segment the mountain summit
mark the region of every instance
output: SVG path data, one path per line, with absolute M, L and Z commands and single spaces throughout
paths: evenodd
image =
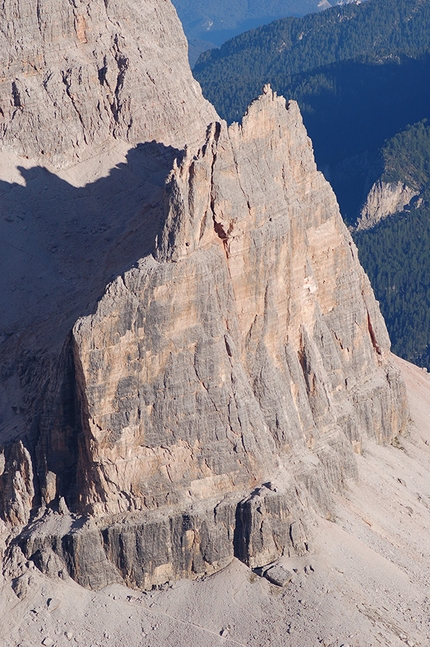
M 342 221 L 333 192 L 316 165 L 297 105 L 277 96 L 268 85 L 249 108 L 241 124 L 226 125 L 203 98 L 187 67 L 183 35 L 169 2 L 39 2 L 34 21 L 32 3 L 4 4 L 2 20 L 10 29 L 5 70 L 2 145 L 5 154 L 29 157 L 21 171 L 29 184 L 3 183 L 9 199 L 4 208 L 12 246 L 19 231 L 30 255 L 47 254 L 49 240 L 57 233 L 58 246 L 49 253 L 62 259 L 47 298 L 41 273 L 37 295 L 21 318 L 3 338 L 3 430 L 1 439 L 0 514 L 16 545 L 44 574 L 67 573 L 82 585 L 96 589 L 117 581 L 146 589 L 178 577 L 203 575 L 219 569 L 236 557 L 255 569 L 283 556 L 309 553 L 317 515 L 333 517 L 333 494 L 357 476 L 356 458 L 366 438 L 387 443 L 405 429 L 408 417 L 404 384 L 390 354 L 388 334 L 367 278 L 359 264 L 355 246 Z M 129 146 L 125 159 L 105 176 L 93 169 L 111 149 L 99 145 L 108 138 Z M 35 237 L 24 236 L 23 209 Z M 84 169 L 95 179 L 83 185 Z M 49 170 L 35 165 L 47 157 Z M 74 167 L 82 149 L 84 161 Z

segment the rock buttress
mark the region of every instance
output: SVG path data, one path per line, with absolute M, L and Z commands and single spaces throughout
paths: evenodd
M 173 170 L 166 185 L 164 228 L 156 241 L 155 252 L 110 284 L 94 315 L 80 319 L 73 328 L 73 348 L 81 435 L 77 469 L 75 511 L 95 517 L 106 558 L 130 585 L 149 586 L 173 577 L 211 572 L 236 555 L 255 568 L 284 552 L 301 553 L 309 548 L 313 510 L 330 517 L 330 491 L 341 489 L 348 478 L 356 476 L 354 452 L 359 452 L 365 435 L 384 443 L 403 430 L 408 418 L 404 387 L 390 359 L 388 335 L 368 280 L 358 262 L 356 249 L 342 221 L 333 192 L 315 165 L 312 149 L 295 102 L 287 104 L 268 88 L 250 107 L 241 126 L 216 123 L 209 128 L 206 143 L 195 155 L 189 152 Z
M 94 146 L 106 146 L 110 138 L 127 142 L 131 145 L 154 140 L 179 148 L 190 142 L 200 140 L 206 124 L 217 116 L 214 108 L 203 99 L 199 85 L 193 78 L 188 64 L 186 39 L 171 2 L 151 0 L 80 0 L 76 3 L 65 0 L 5 0 L 0 9 L 0 18 L 3 28 L 0 33 L 0 148 L 57 167 L 63 167 L 94 155 Z

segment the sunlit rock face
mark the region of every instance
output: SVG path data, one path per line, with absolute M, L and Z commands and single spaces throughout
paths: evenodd
M 213 107 L 203 100 L 199 86 L 193 79 L 187 61 L 187 44 L 174 9 L 170 2 L 119 0 L 75 0 L 41 0 L 37 2 L 6 0 L 0 9 L 0 19 L 3 27 L 0 36 L 0 142 L 4 148 L 18 154 L 61 167 L 89 156 L 89 149 L 111 137 L 124 140 L 132 144 L 154 140 L 180 148 L 202 135 L 202 130 L 215 115 Z
M 356 475 L 353 451 L 360 452 L 363 435 L 386 441 L 403 428 L 407 418 L 403 386 L 390 360 L 388 336 L 369 283 L 357 260 L 355 247 L 340 217 L 334 194 L 315 166 L 312 150 L 295 103 L 287 104 L 268 89 L 250 108 L 241 126 L 213 123 L 204 146 L 195 154 L 189 152 L 173 170 L 166 185 L 165 226 L 157 238 L 153 252 L 109 286 L 94 315 L 79 320 L 73 328 L 73 349 L 81 427 L 81 439 L 77 472 L 78 508 L 99 518 L 129 512 L 164 513 L 163 524 L 177 510 L 213 510 L 203 514 L 211 544 L 215 535 L 252 566 L 271 561 L 284 550 L 302 551 L 307 543 L 306 516 L 311 508 L 330 515 L 330 490 L 341 489 L 346 479 Z M 202 513 L 195 512 L 195 520 L 184 531 L 190 550 L 201 557 L 197 573 L 213 565 L 210 559 L 202 559 Z M 220 529 L 213 511 L 226 496 L 238 509 Z M 177 565 L 165 557 L 160 573 L 177 574 Z M 114 531 L 106 530 L 110 552 L 114 543 Z M 243 493 L 270 482 L 247 499 Z M 176 542 L 167 528 L 166 546 Z M 292 537 L 293 528 L 300 528 L 295 546 Z M 147 572 L 141 581 L 152 581 Z
M 27 520 L 30 510 L 63 486 L 56 481 L 72 482 L 76 453 L 73 364 L 67 339 L 77 318 L 94 310 L 109 281 L 149 252 L 162 221 L 158 206 L 163 199 L 164 182 L 180 149 L 204 140 L 208 123 L 217 118 L 214 108 L 204 99 L 187 63 L 187 43 L 171 2 L 146 0 L 130 1 L 6 0 L 0 6 L 0 198 L 0 272 L 4 279 L 0 285 L 0 442 L 4 449 L 4 472 L 0 462 L 5 491 L 9 491 L 19 465 L 15 457 L 22 453 L 21 440 L 36 468 L 24 497 L 26 513 L 17 517 Z M 47 470 L 45 452 L 57 457 Z M 5 517 L 9 516 L 9 497 L 5 495 Z M 56 440 L 51 445 L 51 435 L 61 428 Z
M 13 226 L 20 232 L 19 201 L 30 204 L 35 235 L 22 234 L 22 251 L 47 263 L 50 286 L 17 301 L 23 320 L 13 321 L 17 331 L 4 336 L 0 478 L 0 517 L 14 528 L 24 554 L 49 576 L 66 570 L 82 585 L 97 588 L 121 579 L 131 586 L 150 587 L 173 578 L 214 572 L 236 556 L 253 568 L 266 564 L 284 553 L 301 555 L 311 549 L 315 514 L 332 515 L 331 494 L 357 475 L 354 452 L 359 453 L 365 436 L 387 442 L 404 428 L 408 417 L 403 383 L 391 362 L 387 331 L 353 243 L 341 219 L 334 194 L 315 165 L 312 148 L 295 102 L 287 103 L 266 87 L 239 124 L 227 127 L 204 100 L 187 67 L 185 40 L 170 2 L 37 3 L 39 7 L 5 3 L 2 10 L 7 20 L 3 96 L 2 151 L 49 161 L 51 171 L 20 169 L 28 185 L 7 184 Z M 106 163 L 106 139 L 125 143 L 126 160 L 102 176 L 93 165 Z M 81 181 L 74 187 L 52 170 L 56 164 Z M 55 205 L 42 198 L 41 181 L 55 193 Z M 32 285 L 38 275 L 29 263 L 23 278 Z M 81 184 L 88 168 L 95 180 Z
M 316 455 L 337 457 L 337 467 L 329 471 L 337 486 L 353 464 L 350 446 L 359 450 L 363 432 L 384 441 L 403 425 L 402 402 L 390 387 L 396 376 L 388 361 L 389 340 L 367 280 L 358 263 L 355 248 L 341 220 L 333 192 L 315 166 L 311 147 L 295 103 L 287 105 L 269 90 L 251 106 L 242 126 L 211 125 L 205 146 L 195 155 L 189 154 L 171 174 L 166 189 L 167 217 L 153 254 L 140 261 L 138 266 L 112 283 L 94 315 L 78 321 L 73 332 L 85 447 L 81 457 L 82 473 L 90 468 L 90 489 L 81 496 L 92 512 L 108 513 L 151 508 L 255 485 L 269 476 L 283 457 L 309 449 Z
M 416 188 L 412 188 L 403 182 L 386 182 L 379 179 L 372 187 L 360 212 L 357 228 L 359 230 L 372 228 L 379 222 L 389 216 L 401 211 L 410 204 L 412 200 L 418 196 L 420 192 Z

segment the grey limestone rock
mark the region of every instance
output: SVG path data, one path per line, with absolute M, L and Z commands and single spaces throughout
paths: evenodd
M 378 179 L 371 188 L 361 209 L 357 225 L 358 230 L 368 229 L 375 226 L 378 222 L 402 210 L 411 203 L 411 201 L 419 195 L 420 191 L 400 181 L 396 182 L 386 182 Z
M 73 330 L 75 367 L 84 442 L 78 465 L 88 489 L 81 488 L 81 508 L 95 515 L 158 508 L 164 504 L 205 497 L 205 492 L 223 494 L 260 483 L 288 457 L 311 454 L 328 488 L 337 488 L 356 471 L 350 442 L 358 446 L 364 433 L 385 440 L 405 425 L 405 401 L 398 375 L 390 365 L 388 336 L 368 281 L 357 261 L 355 247 L 342 222 L 333 193 L 315 166 L 312 150 L 295 103 L 287 104 L 268 89 L 250 108 L 241 127 L 213 124 L 204 147 L 193 157 L 190 153 L 171 175 L 166 188 L 167 219 L 153 254 L 110 286 L 93 316 L 78 320 Z
M 33 506 L 33 500 L 35 493 L 33 479 L 33 464 L 30 454 L 28 450 L 21 441 L 18 441 L 5 449 L 1 455 L 2 459 L 0 463 L 0 514 L 2 518 L 13 526 L 26 524 Z
M 305 522 L 310 517 L 308 509 L 300 503 L 295 486 L 283 492 L 273 491 L 264 486 L 254 491 L 250 496 L 240 502 L 237 509 L 236 536 L 236 555 L 251 568 L 258 568 L 277 559 L 282 554 L 293 554 L 302 555 L 307 552 L 309 539 L 311 535 L 311 524 Z
M 227 127 L 203 99 L 186 64 L 185 42 L 170 2 L 72 2 L 43 0 L 35 5 L 23 1 L 2 3 L 7 28 L 1 33 L 4 81 L 0 88 L 2 148 L 60 165 L 91 154 L 105 138 L 124 139 L 128 143 L 155 141 L 177 148 L 148 156 L 137 187 L 103 184 L 118 210 L 125 228 L 107 244 L 102 226 L 94 250 L 96 265 L 116 269 L 108 284 L 93 266 L 103 293 L 95 305 L 92 273 L 81 271 L 81 282 L 51 309 L 48 319 L 26 319 L 32 346 L 26 353 L 19 347 L 24 335 L 5 342 L 10 355 L 2 370 L 12 398 L 21 397 L 6 420 L 0 462 L 0 514 L 19 535 L 15 540 L 27 557 L 49 576 L 67 573 L 85 587 L 99 588 L 118 581 L 146 589 L 174 578 L 214 572 L 236 556 L 254 568 L 272 562 L 282 555 L 304 555 L 309 549 L 316 514 L 332 516 L 332 492 L 342 490 L 349 478 L 357 478 L 355 455 L 366 435 L 385 443 L 403 430 L 408 418 L 404 386 L 391 361 L 386 328 L 351 238 L 342 221 L 333 192 L 318 169 L 297 105 L 278 96 L 267 86 L 239 124 Z M 82 270 L 84 258 L 75 244 L 76 266 Z M 93 184 L 77 196 L 90 201 Z M 66 321 L 70 334 L 56 340 Z M 78 299 L 71 310 L 66 303 L 72 294 Z M 157 161 L 155 178 L 148 168 Z M 69 195 L 62 184 L 59 196 Z M 96 194 L 107 209 L 106 198 Z
M 215 109 L 203 100 L 199 86 L 193 79 L 187 61 L 187 44 L 175 12 L 170 2 L 151 0 L 75 0 L 41 0 L 37 2 L 6 0 L 0 10 L 0 20 L 3 26 L 0 36 L 0 143 L 4 149 L 59 167 L 91 155 L 91 147 L 112 137 L 132 144 L 154 140 L 180 148 L 200 137 L 207 123 L 215 117 Z
M 50 577 L 63 576 L 67 573 L 81 585 L 90 588 L 99 589 L 109 584 L 122 581 L 121 575 L 112 563 L 107 559 L 103 546 L 101 531 L 97 528 L 92 519 L 84 518 L 65 517 L 49 511 L 45 516 L 28 526 L 18 538 L 19 544 L 24 554 L 44 573 Z
M 24 574 L 12 580 L 12 589 L 17 597 L 19 599 L 23 599 L 27 596 L 29 585 L 29 574 Z
M 269 581 L 278 586 L 283 587 L 289 584 L 294 575 L 287 569 L 280 565 L 275 565 L 265 570 L 264 575 Z

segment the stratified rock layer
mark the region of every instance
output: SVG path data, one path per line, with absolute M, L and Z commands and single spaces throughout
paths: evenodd
M 174 9 L 170 2 L 121 0 L 39 0 L 33 3 L 26 0 L 6 0 L 0 9 L 1 30 L 0 35 L 0 141 L 3 149 L 61 167 L 90 155 L 91 147 L 113 137 L 133 144 L 153 140 L 179 148 L 201 138 L 202 130 L 216 114 L 212 106 L 203 100 L 199 86 L 193 79 L 187 61 L 187 44 Z
M 147 587 L 175 577 L 212 572 L 236 555 L 252 567 L 264 566 L 284 552 L 302 554 L 310 548 L 314 511 L 331 516 L 330 491 L 341 489 L 348 478 L 356 476 L 354 451 L 360 452 L 364 435 L 387 442 L 406 426 L 407 410 L 403 385 L 390 359 L 388 335 L 368 281 L 359 264 L 354 245 L 342 221 L 333 192 L 315 166 L 311 145 L 294 102 L 287 104 L 268 89 L 250 108 L 241 126 L 215 123 L 209 128 L 206 143 L 195 155 L 189 151 L 168 177 L 165 199 L 165 224 L 156 241 L 154 252 L 109 285 L 94 314 L 77 321 L 70 341 L 74 394 L 76 451 L 66 481 L 58 469 L 58 441 L 66 426 L 60 416 L 39 447 L 46 465 L 39 473 L 42 493 L 47 504 L 64 496 L 74 513 L 90 515 L 96 523 L 71 524 L 61 542 L 37 525 L 23 541 L 24 552 L 42 566 L 52 551 L 69 566 L 69 572 L 82 584 L 96 587 L 121 577 L 130 585 Z M 87 563 L 90 545 L 99 565 L 96 576 L 76 565 Z

